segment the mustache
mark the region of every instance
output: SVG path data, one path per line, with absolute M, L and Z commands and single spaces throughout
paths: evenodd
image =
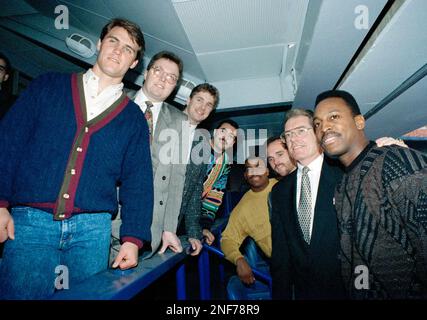
M 331 137 L 338 137 L 342 136 L 338 133 L 333 131 L 330 131 L 328 132 L 324 135 L 322 136 L 321 140 L 321 144 L 323 145 L 325 140 Z

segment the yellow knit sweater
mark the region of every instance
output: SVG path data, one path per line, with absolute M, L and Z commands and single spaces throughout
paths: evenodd
M 271 225 L 269 220 L 268 205 L 268 196 L 273 186 L 277 183 L 277 179 L 270 179 L 268 186 L 263 191 L 259 192 L 247 191 L 240 201 L 232 211 L 226 228 L 222 234 L 221 247 L 226 259 L 235 264 L 237 259 L 243 256 L 239 249 L 242 243 L 248 236 L 252 237 L 263 252 L 269 257 L 271 257 L 272 246 L 271 233 Z

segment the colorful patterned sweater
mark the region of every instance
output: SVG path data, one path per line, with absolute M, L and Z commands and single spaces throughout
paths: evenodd
M 347 169 L 341 182 L 337 187 L 335 196 L 341 242 L 341 255 L 343 278 L 352 299 L 390 299 L 427 298 L 427 155 L 410 149 L 393 146 L 378 148 L 372 141 Z M 358 266 L 364 266 L 358 271 L 354 269 Z M 362 279 L 369 274 L 369 279 Z
M 202 209 L 200 221 L 202 228 L 210 230 L 215 220 L 216 214 L 222 203 L 224 193 L 226 188 L 230 167 L 228 156 L 226 152 L 215 160 L 214 154 L 211 155 L 206 177 L 205 176 L 204 187 L 202 197 Z

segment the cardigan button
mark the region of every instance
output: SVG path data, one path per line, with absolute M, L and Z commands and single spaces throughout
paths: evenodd
M 75 169 L 71 169 L 71 173 L 70 171 L 71 175 L 75 175 L 76 174 L 76 170 Z
M 77 147 L 76 151 L 77 149 L 77 152 L 81 152 L 84 150 L 80 147 Z
M 158 202 L 160 203 L 158 204 L 163 205 L 163 201 L 162 200 Z
M 166 180 L 166 176 L 162 176 L 162 180 Z
M 65 199 L 69 199 L 70 195 L 66 193 L 64 194 L 63 195 L 64 200 Z

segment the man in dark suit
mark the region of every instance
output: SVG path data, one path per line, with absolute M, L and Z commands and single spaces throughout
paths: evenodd
M 286 143 L 291 157 L 296 160 L 298 169 L 285 177 L 273 188 L 271 197 L 272 205 L 272 262 L 271 269 L 273 284 L 273 299 L 290 299 L 294 295 L 294 299 L 325 299 L 344 298 L 344 289 L 341 277 L 338 255 L 339 249 L 339 239 L 337 227 L 337 219 L 333 201 L 334 188 L 342 175 L 341 169 L 324 156 L 313 131 L 312 122 L 312 112 L 300 109 L 291 109 L 286 115 L 282 138 Z

